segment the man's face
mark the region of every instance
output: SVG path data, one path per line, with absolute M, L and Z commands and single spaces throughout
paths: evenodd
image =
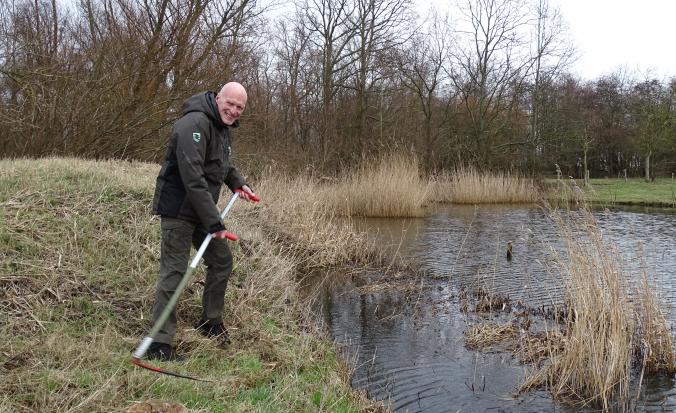
M 246 94 L 236 90 L 223 89 L 217 94 L 216 99 L 219 113 L 224 124 L 231 125 L 240 117 L 245 108 L 247 99 Z

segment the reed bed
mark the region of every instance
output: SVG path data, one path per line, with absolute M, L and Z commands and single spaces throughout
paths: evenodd
M 351 238 L 347 232 L 328 233 L 319 210 L 297 212 L 282 202 L 290 194 L 303 195 L 290 202 L 313 199 L 299 187 L 278 187 L 279 202 L 271 206 L 274 196 L 260 190 L 271 185 L 262 181 L 259 191 L 267 205 L 255 207 L 240 201 L 226 219 L 226 226 L 240 236 L 241 242 L 232 245 L 236 265 L 226 295 L 225 321 L 233 342 L 227 349 L 200 336 L 190 327 L 199 317 L 203 271 L 199 271 L 178 302 L 180 324 L 176 342 L 179 351 L 190 356 L 186 363 L 171 365 L 169 369 L 207 379 L 213 383 L 199 383 L 162 376 L 135 368 L 129 363 L 132 351 L 150 327 L 148 319 L 159 265 L 159 220 L 149 212 L 158 165 L 56 158 L 36 160 L 0 160 L 0 394 L 0 411 L 35 412 L 49 411 L 92 412 L 122 411 L 141 400 L 178 403 L 195 412 L 232 411 L 376 411 L 381 408 L 350 389 L 348 369 L 339 360 L 333 342 L 323 339 L 305 319 L 306 308 L 298 293 L 298 273 L 309 258 L 313 266 L 351 258 L 355 252 L 339 252 L 333 241 L 357 251 L 358 242 L 340 241 L 337 237 Z M 284 239 L 270 238 L 265 230 L 274 224 L 289 229 Z M 315 224 L 319 229 L 314 238 L 297 228 Z M 277 206 L 285 208 L 286 214 L 275 224 Z M 302 253 L 305 240 L 312 243 L 306 254 Z
M 544 386 L 557 398 L 587 405 L 597 406 L 606 411 L 626 409 L 630 402 L 630 381 L 633 365 L 643 365 L 647 371 L 673 371 L 673 351 L 669 327 L 659 305 L 653 289 L 645 285 L 642 289 L 642 298 L 637 302 L 638 293 L 622 263 L 623 259 L 613 245 L 605 240 L 590 211 L 582 208 L 563 217 L 557 213 L 553 214 L 565 244 L 563 255 L 552 250 L 556 264 L 566 283 L 566 293 L 567 317 L 564 321 L 564 344 L 558 352 L 553 352 L 549 363 L 535 372 L 522 386 L 523 391 L 535 386 Z
M 486 204 L 509 203 L 532 203 L 537 201 L 541 196 L 533 180 L 515 173 L 493 172 L 480 172 L 474 167 L 459 167 L 452 173 L 445 172 L 436 177 L 434 184 L 434 200 L 440 202 L 448 202 L 460 204 Z
M 421 172 L 418 161 L 415 157 L 401 154 L 387 154 L 373 161 L 364 162 L 353 171 L 349 171 L 338 180 L 330 182 L 323 189 L 321 193 L 324 204 L 330 206 L 337 215 L 344 216 L 389 217 L 418 217 L 424 215 L 424 206 L 431 192 L 431 186 L 428 180 L 421 177 Z
M 579 187 L 575 179 L 569 178 L 571 179 L 557 179 L 555 183 L 550 184 L 545 196 L 549 204 L 558 208 L 566 208 L 572 205 L 578 206 L 586 204 L 587 195 L 585 191 Z M 596 192 L 590 186 L 588 190 L 592 195 Z

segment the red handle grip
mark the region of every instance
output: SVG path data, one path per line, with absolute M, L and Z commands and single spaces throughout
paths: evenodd
M 239 237 L 235 234 L 224 230 L 223 231 L 219 231 L 212 234 L 213 238 L 218 239 L 227 239 L 233 241 L 237 241 Z
M 260 201 L 260 197 L 254 194 L 250 194 L 246 192 L 241 189 L 236 189 L 235 192 L 241 197 L 245 199 L 249 199 L 254 202 L 258 202 Z

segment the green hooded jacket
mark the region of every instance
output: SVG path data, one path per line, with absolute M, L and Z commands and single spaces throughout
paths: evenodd
M 202 224 L 211 233 L 225 229 L 216 205 L 220 194 L 221 186 L 224 182 L 232 191 L 246 184 L 238 171 L 230 164 L 231 146 L 230 129 L 239 126 L 238 121 L 230 126 L 223 123 L 219 114 L 214 92 L 204 92 L 193 96 L 184 103 L 182 110 L 183 116 L 174 123 L 165 159 L 157 178 L 153 206 L 153 214 L 182 219 Z

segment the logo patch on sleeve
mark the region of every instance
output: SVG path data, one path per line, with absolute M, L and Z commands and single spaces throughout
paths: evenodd
M 196 132 L 192 135 L 194 142 L 199 143 L 201 139 L 201 137 L 200 133 Z

